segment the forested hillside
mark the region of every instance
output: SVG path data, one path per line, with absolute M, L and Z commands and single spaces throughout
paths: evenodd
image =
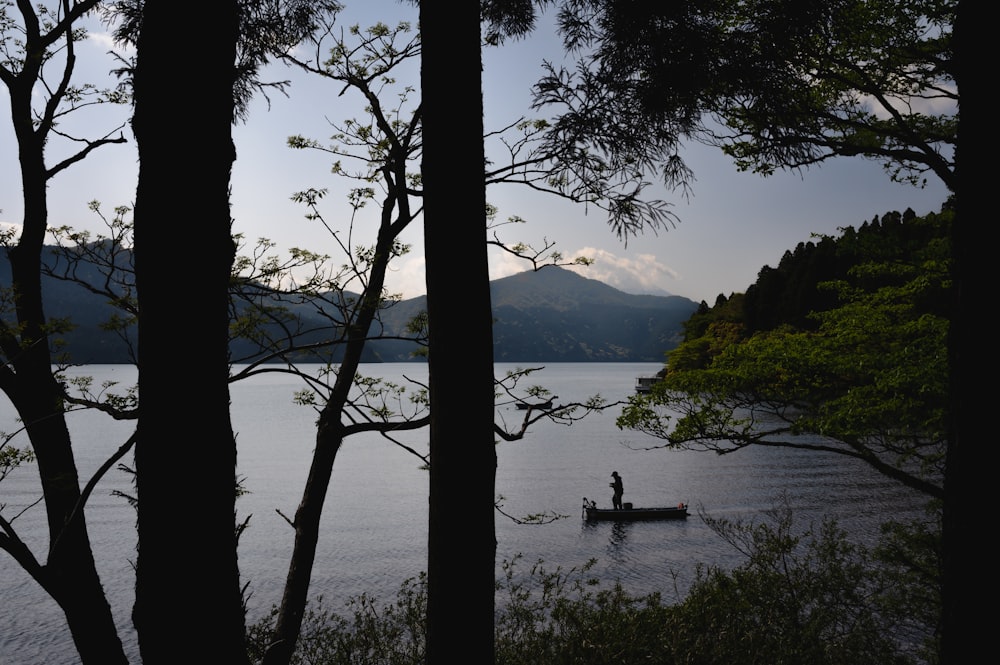
M 845 662 L 938 662 L 943 581 L 941 577 L 942 507 L 946 505 L 946 457 L 948 452 L 949 384 L 948 340 L 955 300 L 950 229 L 955 213 L 949 208 L 919 218 L 910 211 L 886 214 L 856 228 L 844 228 L 838 237 L 820 237 L 785 254 L 777 268 L 765 267 L 746 293 L 719 298 L 713 307 L 705 305 L 685 324 L 685 340 L 668 355 L 666 371 L 648 394 L 633 396 L 617 421 L 620 427 L 654 436 L 670 449 L 740 455 L 741 449 L 786 448 L 819 461 L 832 454 L 862 462 L 911 492 L 914 504 L 926 509 L 912 519 L 889 513 L 874 556 L 858 569 L 871 581 L 880 580 L 844 605 L 852 612 L 872 600 L 879 620 L 890 620 L 880 634 L 904 635 L 890 623 L 906 626 L 903 649 L 922 652 L 919 661 L 890 657 L 848 658 Z M 729 594 L 744 575 L 721 579 L 719 590 Z
M 670 367 L 691 369 L 705 366 L 709 360 L 732 342 L 750 338 L 753 334 L 787 328 L 806 331 L 818 331 L 822 319 L 815 314 L 833 310 L 856 293 L 874 292 L 883 287 L 902 286 L 912 279 L 914 270 L 927 262 L 941 266 L 949 259 L 948 240 L 953 213 L 946 206 L 940 213 L 919 217 L 911 210 L 887 213 L 855 227 L 844 227 L 840 236 L 817 236 L 814 241 L 800 243 L 794 249 L 786 251 L 776 268 L 762 267 L 755 282 L 743 293 L 720 295 L 712 307 L 703 303 L 686 323 L 683 343 L 671 355 Z M 914 304 L 920 311 L 948 318 L 950 302 L 948 290 L 936 289 L 919 295 Z

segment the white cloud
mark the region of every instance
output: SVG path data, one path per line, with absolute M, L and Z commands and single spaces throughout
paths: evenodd
M 530 269 L 532 265 L 525 260 L 517 257 L 510 253 L 502 250 L 496 247 L 491 247 L 489 251 L 490 275 L 490 279 L 494 280 L 520 273 Z
M 671 292 L 668 282 L 681 279 L 677 271 L 657 260 L 655 256 L 647 253 L 630 256 L 620 256 L 606 250 L 586 246 L 567 256 L 570 261 L 580 255 L 594 260 L 590 266 L 576 266 L 569 268 L 583 276 L 597 280 L 628 293 L 661 295 Z
M 567 266 L 572 270 L 585 277 L 597 280 L 627 293 L 661 295 L 673 293 L 670 282 L 681 279 L 677 271 L 657 260 L 654 255 L 646 253 L 629 256 L 620 256 L 609 251 L 592 247 L 586 247 L 564 255 L 563 262 L 569 262 L 580 256 L 594 259 L 591 266 Z M 389 291 L 401 294 L 406 299 L 425 294 L 424 260 L 421 252 L 414 251 L 391 265 L 387 281 Z M 494 247 L 489 252 L 491 281 L 506 277 L 531 269 L 530 263 Z
M 563 255 L 563 262 L 570 262 L 579 257 L 584 257 L 594 260 L 590 266 L 566 266 L 582 276 L 602 282 L 627 293 L 661 295 L 672 293 L 670 282 L 682 279 L 677 271 L 657 260 L 655 255 L 645 253 L 628 256 L 621 256 L 607 250 L 590 247 L 585 247 Z M 528 263 L 506 252 L 494 250 L 490 257 L 490 276 L 493 280 L 519 273 L 531 268 Z
M 19 237 L 22 228 L 21 224 L 3 221 L 0 221 L 0 235 L 12 234 L 11 237 L 15 238 Z M 0 213 L 2 213 L 1 209 Z
M 412 252 L 402 257 L 397 259 L 390 264 L 386 277 L 387 290 L 392 294 L 399 294 L 404 299 L 409 299 L 425 294 L 426 290 L 425 273 L 425 262 L 422 252 Z
M 111 33 L 103 31 L 99 32 L 93 31 L 87 33 L 87 39 L 99 48 L 104 52 L 114 52 L 124 56 L 135 53 L 134 46 L 118 42 Z

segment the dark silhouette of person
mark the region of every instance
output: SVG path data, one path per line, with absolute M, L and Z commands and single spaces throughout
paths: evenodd
M 609 483 L 609 487 L 613 488 L 613 508 L 616 510 L 622 510 L 623 483 L 622 479 L 616 470 L 611 474 L 614 479 L 613 483 Z

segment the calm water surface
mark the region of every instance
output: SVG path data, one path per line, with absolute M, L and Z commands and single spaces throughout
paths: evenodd
M 521 555 L 524 570 L 540 559 L 548 569 L 578 567 L 595 558 L 594 572 L 607 582 L 618 580 L 632 593 L 662 592 L 669 601 L 683 594 L 698 564 L 737 565 L 741 559 L 696 516 L 687 520 L 628 524 L 586 523 L 580 517 L 583 496 L 610 507 L 610 472 L 617 469 L 625 481 L 625 500 L 637 505 L 674 505 L 681 501 L 714 517 L 751 519 L 787 499 L 801 525 L 835 516 L 857 539 L 872 539 L 882 518 L 917 512 L 919 498 L 858 464 L 838 457 L 777 450 L 747 450 L 728 455 L 644 449 L 660 442 L 616 427 L 617 407 L 570 426 L 539 421 L 523 441 L 498 444 L 497 490 L 507 514 L 518 516 L 544 512 L 564 517 L 543 525 L 522 525 L 497 516 L 498 563 Z M 374 434 L 347 439 L 338 456 L 326 505 L 312 588 L 332 608 L 363 592 L 391 601 L 402 582 L 425 569 L 428 478 L 417 456 Z M 242 517 L 251 517 L 240 546 L 240 570 L 250 585 L 250 621 L 260 618 L 279 600 L 294 534 L 282 515 L 294 515 L 313 448 L 315 411 L 292 403 L 292 394 L 302 386 L 292 378 L 275 374 L 232 385 L 232 415 L 239 445 L 239 473 L 248 492 L 237 504 Z M 78 663 L 59 609 L 5 554 L 0 554 L 0 665 Z M 134 597 L 135 514 L 114 491 L 132 492 L 129 474 L 115 469 L 100 483 L 87 508 L 90 531 L 105 586 L 134 663 L 140 661 L 128 617 Z M 551 389 L 559 405 L 599 394 L 612 402 L 632 394 L 635 375 L 656 372 L 659 364 L 556 364 L 547 365 L 528 381 Z M 98 414 L 78 413 L 70 419 L 82 478 L 87 478 L 130 433 L 129 423 L 114 423 Z M 25 469 L 0 484 L 0 500 L 6 517 L 38 498 L 35 469 Z M 47 545 L 41 505 L 31 508 L 14 523 L 42 560 Z M 364 365 L 364 375 L 426 380 L 426 367 L 419 364 Z M 108 365 L 83 368 L 78 373 L 120 383 L 122 390 L 136 381 L 133 367 Z M 198 450 L 179 440 L 177 460 L 178 491 L 184 491 L 184 466 L 195 463 Z M 426 453 L 427 431 L 400 434 L 400 442 Z M 497 409 L 498 421 L 516 424 L 525 413 L 504 405 Z M 8 404 L 0 405 L 0 429 L 13 432 L 17 426 Z M 178 417 L 183 417 L 183 396 L 179 390 Z M 498 376 L 516 365 L 497 365 Z M 456 524 L 456 546 L 460 545 L 461 524 Z

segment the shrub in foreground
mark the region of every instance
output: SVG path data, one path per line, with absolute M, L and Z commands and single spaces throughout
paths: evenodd
M 496 665 L 606 665 L 637 662 L 653 665 L 909 665 L 936 663 L 934 639 L 938 602 L 930 557 L 922 559 L 926 574 L 917 579 L 915 567 L 900 565 L 903 557 L 916 562 L 915 551 L 897 548 L 891 566 L 850 542 L 832 521 L 814 531 L 793 535 L 790 513 L 774 513 L 770 524 L 746 524 L 702 517 L 718 533 L 746 555 L 746 563 L 730 571 L 715 567 L 700 567 L 686 597 L 681 603 L 666 605 L 659 594 L 631 596 L 617 583 L 607 588 L 589 574 L 593 561 L 578 569 L 547 571 L 540 561 L 522 575 L 520 558 L 503 564 L 503 577 L 497 582 Z M 425 650 L 426 579 L 422 575 L 403 584 L 394 603 L 380 605 L 367 594 L 348 601 L 346 617 L 326 609 L 320 598 L 306 615 L 293 665 L 423 665 Z M 274 616 L 250 627 L 251 658 L 259 663 Z M 921 539 L 925 546 L 937 541 L 924 532 Z M 899 544 L 899 529 L 890 534 Z M 461 627 L 456 626 L 456 639 L 461 639 Z

